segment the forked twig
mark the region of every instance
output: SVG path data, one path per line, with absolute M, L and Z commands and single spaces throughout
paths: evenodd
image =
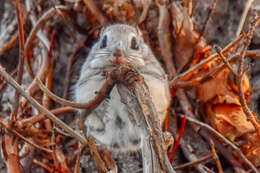
M 225 63 L 221 62 L 223 63 L 221 63 L 215 67 L 213 69 L 202 76 L 188 81 L 176 81 L 178 82 L 171 87 L 184 87 L 182 88 L 189 87 L 196 86 L 196 85 L 205 81 L 211 78 L 212 78 L 212 76 L 220 70 L 224 68 L 225 67 Z M 237 55 L 235 55 L 227 59 L 228 62 L 234 61 L 234 60 L 239 58 L 241 56 Z
M 221 48 L 219 46 L 215 46 L 217 52 L 222 59 L 223 61 L 232 73 L 236 76 L 238 76 L 237 72 L 233 69 L 231 65 L 227 59 L 223 54 Z

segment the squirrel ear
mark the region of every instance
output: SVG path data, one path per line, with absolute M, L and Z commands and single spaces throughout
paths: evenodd
M 103 35 L 105 28 L 106 27 L 102 27 L 99 32 L 99 37 L 101 37 Z
M 142 34 L 141 30 L 138 25 L 136 26 L 135 26 L 137 34 L 140 36 L 142 36 Z

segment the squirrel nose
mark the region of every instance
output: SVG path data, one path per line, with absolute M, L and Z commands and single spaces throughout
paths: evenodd
M 122 53 L 118 50 L 113 53 L 114 57 L 118 58 L 122 56 Z

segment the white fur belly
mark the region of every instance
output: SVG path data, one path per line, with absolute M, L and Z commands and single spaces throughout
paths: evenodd
M 140 149 L 140 143 L 141 131 L 137 125 L 130 121 L 129 117 L 132 116 L 127 110 L 125 105 L 119 100 L 121 100 L 116 87 L 115 87 L 110 94 L 110 98 L 105 100 L 95 111 L 88 116 L 85 122 L 87 129 L 87 133 L 95 138 L 98 143 L 107 147 L 114 150 L 123 151 L 134 151 Z

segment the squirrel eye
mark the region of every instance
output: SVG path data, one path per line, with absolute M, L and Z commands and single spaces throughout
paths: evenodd
M 105 35 L 102 40 L 100 48 L 105 48 L 107 45 L 107 35 Z
M 138 50 L 139 48 L 137 44 L 137 41 L 135 37 L 132 37 L 131 42 L 131 49 Z

